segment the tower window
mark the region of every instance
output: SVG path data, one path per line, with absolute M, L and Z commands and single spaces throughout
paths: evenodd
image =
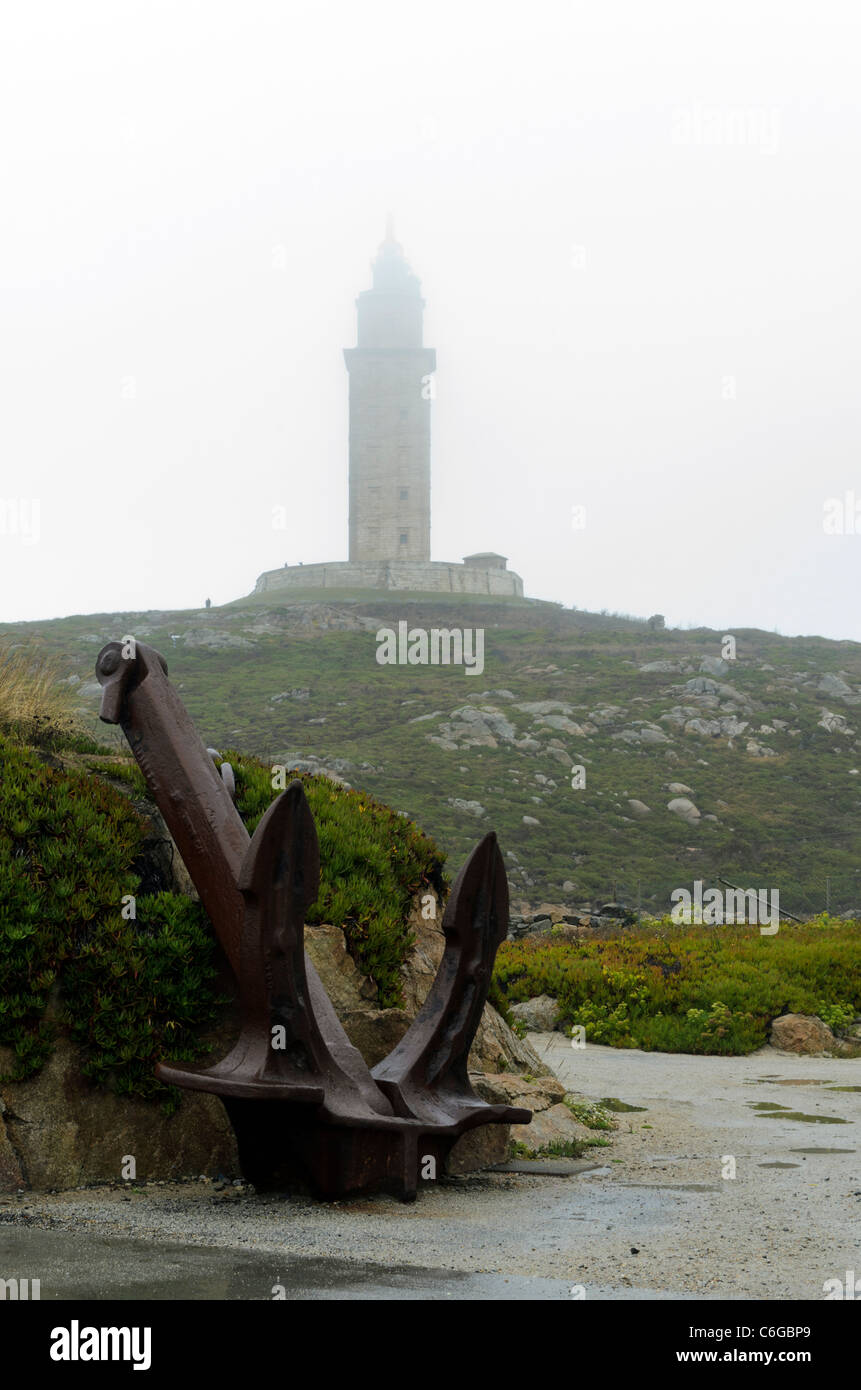
M 408 488 L 400 488 L 400 500 L 407 500 L 408 498 L 409 492 Z
M 400 545 L 408 545 L 408 532 L 400 532 Z

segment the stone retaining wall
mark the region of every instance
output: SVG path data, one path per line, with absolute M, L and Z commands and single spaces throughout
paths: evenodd
M 257 580 L 254 593 L 268 593 L 283 589 L 314 589 L 318 588 L 404 590 L 423 592 L 465 593 L 523 597 L 523 582 L 520 576 L 506 569 L 488 569 L 444 562 L 366 561 L 291 566 L 263 573 Z

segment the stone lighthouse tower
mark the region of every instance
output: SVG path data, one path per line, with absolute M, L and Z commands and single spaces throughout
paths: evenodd
M 256 582 L 255 593 L 299 592 L 312 595 L 327 589 L 391 590 L 418 593 L 471 594 L 523 598 L 523 579 L 508 569 L 506 557 L 488 549 L 472 553 L 461 563 L 430 560 L 430 414 L 436 353 L 423 345 L 423 301 L 418 280 L 410 268 L 389 224 L 372 266 L 372 286 L 357 298 L 357 346 L 343 350 L 349 377 L 349 560 L 293 564 L 262 573 Z
M 423 346 L 423 301 L 418 280 L 409 267 L 389 225 L 372 267 L 372 288 L 359 294 L 357 301 L 357 346 L 344 351 L 349 380 L 349 562 L 430 561 L 430 408 L 436 352 Z

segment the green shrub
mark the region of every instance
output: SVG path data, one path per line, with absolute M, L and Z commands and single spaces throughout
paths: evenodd
M 169 892 L 136 897 L 134 919 L 123 916 L 123 898 L 137 895 L 149 822 L 112 782 L 119 781 L 139 795 L 146 787 L 133 762 L 92 761 L 86 769 L 56 768 L 8 735 L 0 734 L 0 1044 L 13 1051 L 9 1076 L 17 1081 L 38 1072 L 53 1047 L 53 1027 L 45 1016 L 52 990 L 59 990 L 61 1014 L 82 1051 L 84 1075 L 121 1093 L 162 1098 L 173 1109 L 178 1097 L 153 1079 L 155 1060 L 191 1061 L 206 1051 L 198 1035 L 216 1020 L 222 1002 L 213 991 L 215 937 L 200 904 Z M 381 1006 L 400 1003 L 400 967 L 412 941 L 406 924 L 414 896 L 421 891 L 444 891 L 443 855 L 416 827 L 369 797 L 339 788 L 324 778 L 302 778 L 316 822 L 321 848 L 321 892 L 307 920 L 342 926 L 358 966 L 377 983 Z M 238 786 L 238 808 L 251 833 L 274 796 L 269 769 L 255 760 L 231 755 Z
M 834 1032 L 838 1034 L 848 1028 L 855 1018 L 857 1013 L 856 1008 L 851 1004 L 821 1002 L 815 1012 Z
M 221 1004 L 228 1002 L 214 995 L 213 935 L 198 904 L 185 897 L 166 893 L 136 899 L 137 920 L 125 921 L 119 914 L 100 922 L 78 954 L 68 963 L 62 982 L 71 1035 L 81 1046 L 84 1058 L 82 1072 L 101 1085 L 109 1084 L 118 1094 L 165 1097 L 165 1090 L 153 1075 L 156 1062 L 163 1057 L 192 1062 L 205 1050 L 197 1034 L 201 1028 L 216 1022 Z M 175 1109 L 180 1096 L 175 1088 L 169 1088 L 165 1109 Z
M 512 1140 L 509 1144 L 509 1159 L 539 1160 L 549 1158 L 567 1158 L 576 1159 L 582 1157 L 586 1149 L 598 1142 L 576 1139 L 568 1140 L 555 1140 L 538 1149 L 533 1149 L 520 1141 Z
M 210 988 L 214 939 L 199 904 L 167 894 L 136 900 L 137 921 L 125 921 L 120 913 L 123 896 L 135 894 L 140 881 L 133 869 L 148 828 L 126 797 L 86 772 L 53 769 L 27 750 L 0 735 L 0 1043 L 12 1049 L 11 1079 L 19 1080 L 39 1070 L 51 1052 L 54 1031 L 45 1018 L 50 992 L 59 983 L 64 1015 L 74 1037 L 85 1044 L 85 1072 L 99 1081 L 110 1076 L 117 1090 L 148 1095 L 163 1091 L 151 1076 L 155 1057 L 184 1061 L 201 1053 L 188 1028 L 212 1022 L 216 1002 Z
M 494 986 L 510 1004 L 545 993 L 558 1000 L 565 1023 L 584 1027 L 587 1040 L 622 1047 L 709 1054 L 746 1054 L 765 1044 L 772 1019 L 785 1012 L 816 1014 L 837 1029 L 846 1027 L 861 1009 L 861 924 L 819 918 L 808 924 L 783 923 L 776 936 L 762 937 L 757 927 L 677 927 L 666 918 L 628 937 L 550 945 L 536 940 L 503 943 L 497 957 Z

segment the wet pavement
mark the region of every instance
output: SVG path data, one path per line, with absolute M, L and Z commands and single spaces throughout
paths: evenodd
M 615 1129 L 582 1161 L 557 1160 L 541 1167 L 521 1160 L 499 1170 L 429 1185 L 412 1205 L 379 1195 L 352 1202 L 317 1203 L 301 1196 L 260 1196 L 199 1181 L 0 1196 L 0 1279 L 40 1279 L 42 1299 L 203 1300 L 500 1300 L 786 1298 L 822 1300 L 825 1283 L 858 1268 L 861 1224 L 860 1061 L 789 1057 L 767 1049 L 744 1059 L 648 1053 L 594 1047 L 574 1053 L 563 1037 L 532 1037 L 564 1081 L 589 1099 L 617 1098 Z
M 486 1273 L 476 1274 L 410 1265 L 386 1267 L 358 1261 L 231 1251 L 175 1244 L 101 1238 L 88 1234 L 0 1225 L 0 1269 L 21 1271 L 17 1278 L 33 1278 L 24 1271 L 40 1269 L 40 1300 L 108 1301 L 247 1300 L 517 1300 L 566 1300 L 583 1296 L 618 1299 L 666 1297 L 657 1290 L 575 1286 L 558 1279 Z

